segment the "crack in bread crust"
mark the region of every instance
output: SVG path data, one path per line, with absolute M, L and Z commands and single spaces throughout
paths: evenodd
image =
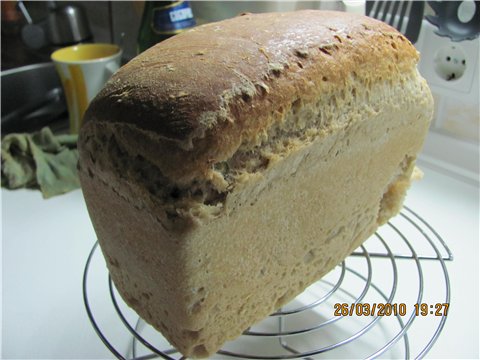
M 336 131 L 340 131 L 365 118 L 380 113 L 382 105 L 408 109 L 423 100 L 426 84 L 414 80 L 420 75 L 416 71 L 403 74 L 394 83 L 390 81 L 371 85 L 367 91 L 362 92 L 358 89 L 365 85 L 352 80 L 344 88 L 322 96 L 312 103 L 306 103 L 300 99 L 294 100 L 289 108 L 277 116 L 276 121 L 270 121 L 271 126 L 258 134 L 255 138 L 245 141 L 239 146 L 230 159 L 212 164 L 206 176 L 196 178 L 184 184 L 169 180 L 157 166 L 139 154 L 134 154 L 135 150 L 121 134 L 131 134 L 139 129 L 127 124 L 94 123 L 97 128 L 85 142 L 85 150 L 90 153 L 92 159 L 98 152 L 98 148 L 106 145 L 105 159 L 99 166 L 117 178 L 128 177 L 135 186 L 144 186 L 144 192 L 150 195 L 151 203 L 165 210 L 164 227 L 175 228 L 169 223 L 187 219 L 189 223 L 205 223 L 232 210 L 225 207 L 228 195 L 250 181 L 261 179 L 271 166 L 314 142 L 318 141 Z M 342 113 L 338 114 L 338 108 L 343 109 Z M 94 135 L 95 131 L 103 136 Z M 90 172 L 99 170 L 91 168 Z M 110 134 L 107 140 L 106 134 Z

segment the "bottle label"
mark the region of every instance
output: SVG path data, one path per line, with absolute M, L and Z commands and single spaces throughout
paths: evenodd
M 153 16 L 152 27 L 154 32 L 158 34 L 175 34 L 180 32 L 187 28 L 192 27 L 196 25 L 194 17 L 188 1 L 178 1 L 168 6 L 156 8 L 153 11 Z

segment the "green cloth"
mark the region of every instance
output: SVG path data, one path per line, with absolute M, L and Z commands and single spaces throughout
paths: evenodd
M 46 127 L 38 132 L 31 134 L 10 134 L 5 136 L 1 145 L 1 183 L 3 188 L 14 189 L 27 187 L 40 189 L 44 198 L 48 198 L 71 191 L 80 187 L 76 166 L 78 160 L 77 141 L 78 135 L 54 135 L 50 129 Z

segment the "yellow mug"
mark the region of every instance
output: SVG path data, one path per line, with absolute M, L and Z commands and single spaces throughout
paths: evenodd
M 122 51 L 119 46 L 112 44 L 105 44 L 98 43 L 94 44 L 83 44 L 62 48 L 54 52 L 51 56 L 61 80 L 64 90 L 69 113 L 70 133 L 78 133 L 81 126 L 84 113 L 87 108 L 89 103 L 101 89 L 105 83 L 120 66 Z

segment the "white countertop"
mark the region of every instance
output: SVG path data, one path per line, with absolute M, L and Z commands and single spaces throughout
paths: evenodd
M 56 359 L 65 358 L 80 358 L 85 359 L 113 357 L 98 338 L 87 317 L 82 296 L 82 278 L 86 260 L 95 240 L 95 236 L 80 190 L 44 201 L 39 192 L 28 190 L 9 191 L 2 188 L 2 249 L 3 253 L 2 300 L 2 358 Z M 445 327 L 434 347 L 428 354 L 427 358 L 479 358 L 479 352 L 479 191 L 478 187 L 457 180 L 423 166 L 425 177 L 410 189 L 406 204 L 427 220 L 446 241 L 454 256 L 454 261 L 447 263 L 452 292 L 451 305 Z

